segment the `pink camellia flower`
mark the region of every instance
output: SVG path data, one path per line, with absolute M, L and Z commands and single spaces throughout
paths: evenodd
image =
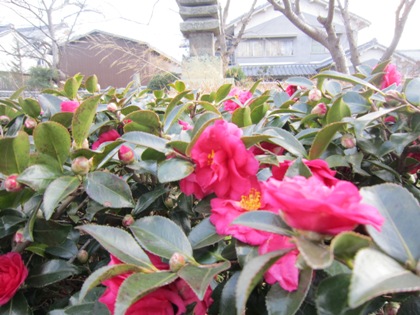
M 319 159 L 311 160 L 307 160 L 303 159 L 302 162 L 309 168 L 312 173 L 312 175 L 322 181 L 324 185 L 331 186 L 335 185 L 339 180 L 335 176 L 336 172 L 330 169 L 327 163 L 323 160 Z M 272 167 L 272 173 L 274 178 L 278 180 L 283 180 L 288 169 L 295 161 L 285 160 L 277 166 Z
M 383 89 L 388 87 L 395 83 L 397 86 L 401 84 L 401 80 L 402 78 L 401 74 L 397 69 L 396 65 L 392 64 L 388 64 L 385 68 L 384 71 L 385 73 L 382 79 L 381 86 L 380 88 Z
M 313 101 L 316 102 L 322 99 L 322 93 L 319 89 L 315 88 L 314 88 L 309 91 L 308 96 L 309 101 Z
M 211 199 L 211 212 L 210 221 L 215 227 L 217 233 L 221 235 L 230 235 L 243 242 L 252 245 L 259 245 L 266 241 L 270 237 L 271 233 L 254 229 L 250 227 L 240 225 L 232 224 L 233 221 L 242 214 L 248 211 L 256 211 L 260 209 L 264 209 L 261 198 L 261 193 L 258 188 L 251 188 L 248 194 L 242 196 L 240 200 L 236 200 L 215 198 Z
M 178 124 L 181 125 L 183 131 L 184 130 L 190 130 L 194 128 L 190 125 L 190 124 L 185 121 L 181 120 L 178 120 Z
M 265 154 L 265 150 L 269 151 L 275 154 L 276 155 L 282 155 L 285 153 L 285 149 L 282 147 L 276 144 L 269 142 L 261 142 L 260 145 L 261 148 L 260 148 L 256 146 L 252 146 L 249 150 L 255 155 L 261 155 Z
M 284 178 L 282 182 L 271 177 L 267 182 L 263 182 L 263 199 L 266 204 L 266 208 L 275 211 L 281 211 L 284 219 L 287 224 L 292 227 L 299 230 L 310 231 L 322 234 L 335 235 L 341 232 L 353 230 L 358 224 L 368 224 L 379 230 L 384 220 L 376 208 L 369 205 L 361 204 L 361 197 L 357 188 L 353 183 L 346 181 L 339 180 L 332 186 L 325 185 L 321 180 L 314 176 L 307 179 L 301 176 L 296 176 L 292 178 Z
M 80 103 L 76 101 L 72 101 L 68 100 L 70 101 L 65 101 L 61 102 L 60 106 L 61 108 L 61 112 L 70 112 L 74 113 L 76 110 L 80 105 Z
M 255 179 L 258 168 L 258 162 L 250 151 L 247 150 L 241 139 L 242 131 L 235 125 L 219 119 L 215 124 L 206 128 L 197 141 L 191 151 L 191 157 L 195 164 L 195 171 L 186 178 L 180 181 L 181 190 L 188 195 L 194 194 L 197 198 L 201 198 L 206 195 L 213 192 L 220 198 L 225 198 L 240 199 L 244 192 L 249 192 L 251 186 L 251 182 Z
M 118 152 L 118 156 L 121 162 L 122 162 L 125 164 L 130 164 L 134 162 L 135 160 L 135 156 L 134 152 L 130 147 L 123 145 L 122 145 Z
M 327 107 L 326 104 L 322 103 L 318 103 L 311 111 L 311 114 L 315 114 L 322 117 L 323 115 L 324 117 L 327 111 Z
M 113 129 L 102 133 L 98 138 L 92 145 L 92 150 L 96 150 L 101 144 L 105 142 L 114 141 L 120 137 L 119 133 L 115 130 Z
M 28 271 L 19 253 L 11 252 L 0 256 L 0 306 L 1 306 L 9 302 L 13 297 L 21 285 L 25 280 L 28 274 Z
M 285 90 L 286 93 L 290 96 L 292 96 L 297 90 L 297 86 L 295 85 L 288 85 Z
M 260 255 L 262 255 L 274 251 L 285 249 L 291 249 L 291 251 L 287 253 L 274 263 L 267 271 L 264 275 L 264 277 L 267 283 L 272 284 L 278 282 L 282 288 L 289 292 L 294 291 L 298 288 L 299 272 L 298 268 L 296 266 L 297 259 L 299 252 L 296 247 L 296 245 L 292 243 L 290 238 L 286 236 L 276 234 L 272 234 L 258 249 Z
M 242 90 L 236 87 L 235 87 L 229 92 L 228 96 L 232 96 L 236 100 L 228 100 L 224 102 L 224 109 L 227 111 L 232 112 L 236 110 L 237 108 L 242 107 L 239 105 L 244 105 L 252 96 L 251 92 L 247 90 Z
M 12 174 L 5 179 L 4 184 L 5 190 L 8 192 L 17 192 L 21 191 L 24 187 L 24 185 L 23 185 L 19 182 L 17 180 L 18 175 L 16 174 Z
M 212 290 L 208 288 L 203 300 L 201 302 L 185 281 L 179 278 L 173 282 L 158 289 L 148 294 L 136 302 L 127 310 L 126 315 L 135 315 L 139 314 L 146 315 L 154 315 L 158 314 L 167 315 L 180 315 L 185 313 L 188 305 L 195 303 L 194 314 L 201 315 L 205 315 L 208 308 L 212 302 L 211 296 Z M 129 277 L 132 273 L 125 273 L 106 280 L 102 283 L 107 287 L 105 291 L 99 299 L 99 301 L 105 304 L 112 314 L 114 314 L 115 306 L 119 288 L 124 280 Z M 168 270 L 169 266 L 161 262 L 158 257 L 148 253 L 149 257 L 156 267 L 162 270 Z M 111 255 L 111 260 L 109 265 L 113 265 L 122 263 L 117 258 Z M 175 305 L 176 312 L 173 310 Z

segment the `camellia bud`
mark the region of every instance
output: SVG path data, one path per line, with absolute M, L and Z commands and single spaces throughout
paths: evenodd
M 186 259 L 185 258 L 182 254 L 175 252 L 171 257 L 169 261 L 169 267 L 172 272 L 175 272 L 182 268 L 186 263 Z
M 114 112 L 118 110 L 118 108 L 116 104 L 114 103 L 109 103 L 107 106 L 107 110 L 111 112 Z
M 135 220 L 134 219 L 132 215 L 131 214 L 127 214 L 127 216 L 126 214 L 122 220 L 122 225 L 126 227 L 127 227 L 133 224 Z
M 81 147 L 83 149 L 89 149 L 89 143 L 87 139 L 84 139 L 84 140 Z M 77 150 L 78 148 L 74 140 L 72 143 L 72 148 L 73 150 Z
M 18 174 L 14 174 L 7 177 L 4 182 L 4 186 L 7 192 L 17 192 L 22 190 L 23 189 L 23 185 L 17 181 Z
M 313 101 L 317 102 L 318 101 L 322 98 L 322 94 L 320 90 L 315 88 L 314 88 L 309 91 L 308 96 L 309 101 Z
M 87 262 L 88 261 L 89 255 L 87 251 L 82 249 L 77 253 L 77 258 L 79 262 L 83 264 Z
M 83 156 L 78 156 L 80 157 L 75 158 L 72 163 L 71 168 L 74 173 L 80 175 L 85 175 L 89 172 L 90 168 L 90 164 L 88 159 L 87 158 Z
M 355 137 L 351 134 L 346 134 L 342 136 L 341 141 L 341 145 L 346 148 L 349 149 L 354 148 L 356 145 L 356 141 Z
M 1 115 L 0 118 L 0 124 L 2 125 L 6 125 L 10 122 L 10 118 L 9 117 L 5 115 Z
M 319 116 L 324 116 L 326 114 L 327 110 L 327 106 L 323 103 L 319 103 L 312 109 L 311 114 L 315 114 Z
M 37 125 L 37 121 L 35 119 L 31 118 L 28 118 L 26 119 L 24 124 L 27 129 L 32 129 L 36 127 Z
M 133 150 L 129 147 L 123 145 L 119 150 L 118 155 L 119 159 L 125 164 L 130 164 L 134 162 L 135 160 L 135 156 Z
M 21 229 L 19 229 L 15 234 L 13 238 L 13 242 L 17 244 L 22 243 L 25 241 L 24 233 L 22 232 L 24 232 L 23 228 Z

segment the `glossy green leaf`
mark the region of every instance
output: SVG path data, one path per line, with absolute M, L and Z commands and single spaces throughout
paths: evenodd
M 396 184 L 387 183 L 369 187 L 363 187 L 360 192 L 362 196 L 362 203 L 370 205 L 377 209 L 384 219 L 384 222 L 380 232 L 370 226 L 366 226 L 368 232 L 375 242 L 384 252 L 393 257 L 402 263 L 408 263 L 414 267 L 420 258 L 420 249 L 417 241 L 420 237 L 420 208 L 418 200 L 406 189 Z
M 62 173 L 55 169 L 46 165 L 32 165 L 24 170 L 18 177 L 18 181 L 28 186 L 34 190 L 39 192 L 43 192 L 52 181 L 59 177 Z
M 89 291 L 99 285 L 104 281 L 108 279 L 112 278 L 118 275 L 130 272 L 140 272 L 143 270 L 136 265 L 124 264 L 117 264 L 115 265 L 108 265 L 100 268 L 96 270 L 86 279 L 85 279 L 79 294 L 79 300 L 80 302 L 84 300 Z
M 192 149 L 195 143 L 198 139 L 202 132 L 211 124 L 216 120 L 221 118 L 220 115 L 211 112 L 207 112 L 203 114 L 195 121 L 194 127 L 192 131 L 192 139 L 190 143 L 187 148 L 186 152 L 187 156 L 190 156 L 191 152 Z
M 32 315 L 33 313 L 26 299 L 21 291 L 18 291 L 9 302 L 1 306 L 0 307 L 0 314 L 5 315 Z
M 178 158 L 172 158 L 163 161 L 158 164 L 158 179 L 160 183 L 164 183 L 176 181 L 180 180 L 186 177 L 191 174 L 194 170 L 194 164 L 186 160 Z
M 327 81 L 325 85 L 326 90 L 330 95 L 335 96 L 342 92 L 342 87 L 340 83 L 336 81 Z
M 56 96 L 49 94 L 42 94 L 38 96 L 38 100 L 45 115 L 49 117 L 50 117 L 57 113 L 61 111 L 61 107 L 62 99 Z
M 187 149 L 189 143 L 184 141 L 171 141 L 167 143 L 167 146 L 175 150 L 184 155 Z
M 36 118 L 40 115 L 41 111 L 41 107 L 39 103 L 34 99 L 28 98 L 21 100 L 20 104 L 22 108 L 25 113 L 26 114 L 31 117 Z
M 288 250 L 280 250 L 261 255 L 256 257 L 247 262 L 240 274 L 237 285 L 236 292 L 236 308 L 239 314 L 244 314 L 247 300 L 252 291 L 255 287 L 261 280 L 265 272 L 282 256 L 288 252 Z
M 350 110 L 352 115 L 356 115 L 368 112 L 371 107 L 367 100 L 363 96 L 356 92 L 350 91 L 349 91 L 343 95 L 343 100 L 347 105 Z
M 349 108 L 342 98 L 341 97 L 336 100 L 328 111 L 326 117 L 327 121 L 327 125 L 335 122 L 340 122 L 343 118 L 352 116 Z
M 50 119 L 50 121 L 59 123 L 60 124 L 66 128 L 70 128 L 72 123 L 73 115 L 73 113 L 71 112 L 61 112 L 54 114 Z
M 356 257 L 351 282 L 349 296 L 349 303 L 350 307 L 354 308 L 359 306 L 373 298 L 385 294 L 420 291 L 420 278 L 411 272 L 402 267 L 399 263 L 388 256 L 374 249 L 367 248 L 359 251 Z
M 66 95 L 70 100 L 74 100 L 76 98 L 79 86 L 79 85 L 75 78 L 71 77 L 72 78 L 67 79 L 64 85 L 64 91 Z
M 310 80 L 308 78 L 302 77 L 290 77 L 285 80 L 286 83 L 290 85 L 294 85 L 304 87 L 309 89 L 313 87 L 314 85 L 314 83 Z
M 0 211 L 0 239 L 6 236 L 14 234 L 23 224 L 27 219 L 23 217 L 20 213 L 20 212 L 13 210 L 2 210 L 4 211 Z
M 185 111 L 191 107 L 193 105 L 190 103 L 186 103 L 174 107 L 172 111 L 166 116 L 166 119 L 164 123 L 164 128 L 163 130 L 166 134 L 170 130 L 172 126 L 176 125 L 181 118 Z
M 251 113 L 249 106 L 245 106 L 247 107 L 240 107 L 235 110 L 232 115 L 232 123 L 236 124 L 240 128 L 244 127 L 249 126 L 252 124 Z
M 227 84 L 223 84 L 223 85 L 219 87 L 216 93 L 216 95 L 215 102 L 218 103 L 225 99 L 228 95 L 231 90 L 232 86 L 232 84 L 228 83 Z
M 300 253 L 304 259 L 307 265 L 314 269 L 322 269 L 326 268 L 332 264 L 334 257 L 331 249 L 328 247 L 320 243 L 316 243 L 309 240 L 302 236 L 297 236 L 292 238 L 296 244 L 298 248 Z
M 220 300 L 220 304 L 219 311 L 220 315 L 226 315 L 237 314 L 235 299 L 236 288 L 238 279 L 239 279 L 240 272 L 235 272 L 230 278 L 224 286 Z
M 272 136 L 270 139 L 270 141 L 282 147 L 287 151 L 296 156 L 306 157 L 307 153 L 303 145 L 298 141 L 294 135 L 287 131 L 279 128 L 268 128 L 263 130 L 263 134 Z
M 371 122 L 376 120 L 379 118 L 383 117 L 391 112 L 402 109 L 405 106 L 399 106 L 401 107 L 396 107 L 388 109 L 382 109 L 378 111 L 372 112 L 357 118 L 354 122 L 354 126 L 356 133 L 358 137 L 362 135 L 363 131 Z
M 157 200 L 164 195 L 168 193 L 169 189 L 163 186 L 157 186 L 159 187 L 155 187 L 152 191 L 145 193 L 140 196 L 138 200 L 135 208 L 132 212 L 133 215 L 137 215 L 148 208 L 151 205 Z
M 274 233 L 282 235 L 291 235 L 290 227 L 287 226 L 281 218 L 280 215 L 274 213 L 270 211 L 259 210 L 257 211 L 249 211 L 242 214 L 234 220 L 233 220 L 232 224 L 247 226 L 259 230 Z
M 109 226 L 93 225 L 84 225 L 77 228 L 89 234 L 99 242 L 107 251 L 115 256 L 122 261 L 128 264 L 132 264 L 147 269 L 154 269 L 152 264 L 149 258 L 139 245 L 129 233 L 121 229 Z
M 190 242 L 193 249 L 197 249 L 205 247 L 213 244 L 218 242 L 224 238 L 224 236 L 217 233 L 214 226 L 210 221 L 209 218 L 205 218 L 198 224 L 192 229 L 188 236 Z
M 224 262 L 208 265 L 195 266 L 187 264 L 183 267 L 177 272 L 178 276 L 184 280 L 191 288 L 195 293 L 200 300 L 203 300 L 206 293 L 211 283 L 217 275 L 226 270 L 230 267 L 230 261 L 224 261 Z
M 168 140 L 156 136 L 151 134 L 139 131 L 132 131 L 134 132 L 129 132 L 121 136 L 121 139 L 133 144 L 142 146 L 147 148 L 151 148 L 159 152 L 164 153 L 166 153 L 170 150 L 165 146 L 168 142 Z
M 148 216 L 140 219 L 130 226 L 130 228 L 137 240 L 143 247 L 154 254 L 165 258 L 170 259 L 174 253 L 179 253 L 184 255 L 184 256 L 192 259 L 192 247 L 186 236 L 179 226 L 169 219 L 159 216 Z
M 93 200 L 102 205 L 111 208 L 134 208 L 134 203 L 130 188 L 126 181 L 122 179 L 118 176 L 110 173 L 104 172 L 96 171 L 89 173 L 86 177 L 86 192 Z
M 71 225 L 65 224 L 61 224 L 54 221 L 47 221 L 43 219 L 37 218 L 33 223 L 33 239 L 35 242 L 45 244 L 49 246 L 56 246 L 63 243 L 67 238 L 69 234 L 72 229 Z M 35 215 L 36 217 L 36 211 L 34 211 Z
M 139 110 L 129 114 L 124 118 L 132 120 L 128 125 L 132 124 L 136 124 L 141 126 L 145 128 L 145 130 L 137 130 L 140 131 L 145 131 L 154 134 L 158 135 L 161 127 L 161 123 L 159 117 L 154 111 L 146 110 Z
M 58 123 L 49 121 L 37 125 L 33 132 L 33 135 L 36 148 L 40 153 L 46 154 L 52 157 L 58 161 L 60 165 L 64 164 L 69 154 L 70 149 L 71 145 L 71 139 L 69 133 L 65 127 Z
M 51 218 L 56 208 L 61 201 L 73 193 L 77 190 L 80 184 L 80 179 L 76 176 L 63 176 L 56 179 L 49 184 L 45 191 L 43 201 L 43 210 L 45 218 L 48 220 Z
M 97 92 L 98 90 L 98 79 L 96 75 L 91 75 L 86 79 L 85 86 L 87 90 L 91 93 Z
M 359 250 L 363 248 L 369 247 L 372 243 L 370 238 L 364 235 L 354 232 L 350 231 L 348 232 L 343 232 L 335 236 L 331 243 L 331 247 L 333 251 L 336 258 L 342 261 L 352 264 L 350 263 L 354 258 L 354 257 Z
M 306 178 L 308 178 L 312 176 L 313 175 L 311 171 L 308 166 L 304 163 L 303 162 L 301 157 L 298 157 L 288 168 L 285 174 L 285 177 L 287 177 L 291 178 L 297 176 L 302 176 Z
M 281 288 L 281 286 L 276 284 L 272 285 L 266 297 L 266 302 L 267 310 L 269 315 L 294 315 L 298 310 L 302 304 L 305 299 L 311 285 L 312 284 L 313 272 L 312 270 L 307 268 L 299 271 L 299 284 L 297 290 L 289 292 Z
M 407 101 L 416 106 L 420 106 L 420 96 L 419 92 L 420 88 L 420 78 L 415 78 L 411 80 L 410 80 L 407 85 L 405 89 L 405 93 Z
M 28 135 L 24 131 L 19 131 L 16 137 L 6 137 L 0 139 L 0 173 L 7 175 L 18 174 L 22 172 L 27 166 L 29 161 L 28 157 L 29 157 L 30 148 L 29 139 Z
M 177 276 L 176 274 L 169 272 L 158 272 L 149 274 L 139 273 L 135 273 L 130 276 L 124 281 L 119 289 L 115 305 L 115 315 L 124 315 L 129 307 L 138 300 L 154 290 L 158 288 L 166 285 L 171 283 L 176 280 Z
M 51 284 L 62 280 L 73 275 L 75 275 L 79 272 L 77 267 L 63 260 L 50 260 L 37 267 L 32 268 L 28 277 L 25 282 L 28 286 L 37 288 L 41 288 Z
M 109 161 L 116 155 L 120 148 L 122 144 L 122 142 L 118 140 L 112 142 L 110 142 L 101 146 L 102 153 L 97 153 L 93 155 L 91 170 L 95 170 L 102 167 L 104 165 Z M 81 152 L 82 157 L 87 155 L 85 152 Z
M 91 126 L 95 116 L 98 104 L 100 100 L 100 95 L 96 96 L 93 96 L 87 99 L 83 102 L 80 105 L 76 110 L 73 116 L 72 125 L 72 133 L 74 141 L 79 149 L 81 148 L 84 140 L 88 137 Z
M 309 152 L 309 159 L 311 160 L 319 158 L 322 154 L 325 151 L 337 132 L 341 130 L 347 123 L 345 122 L 336 122 L 327 125 L 320 130 L 315 137 Z
M 66 239 L 63 243 L 48 247 L 45 249 L 45 253 L 58 257 L 65 259 L 70 259 L 76 256 L 79 250 L 74 241 L 69 239 Z

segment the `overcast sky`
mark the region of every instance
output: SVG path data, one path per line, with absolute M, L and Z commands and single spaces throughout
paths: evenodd
M 88 0 L 89 5 L 103 12 L 103 15 L 86 15 L 78 32 L 86 32 L 92 29 L 97 28 L 147 42 L 166 53 L 180 59 L 183 52 L 179 47 L 183 38 L 179 30 L 179 25 L 182 21 L 179 15 L 176 0 L 96 0 Z M 385 46 L 389 44 L 392 38 L 396 7 L 400 0 L 350 0 L 350 9 L 355 13 L 372 22 L 370 27 L 359 34 L 359 44 L 364 43 L 375 37 Z M 416 2 L 408 20 L 406 28 L 399 45 L 397 49 L 420 49 L 420 42 L 418 34 L 420 27 L 420 3 Z M 249 9 L 252 0 L 231 0 L 230 19 L 237 17 Z M 0 23 L 18 23 L 15 19 L 0 6 Z M 259 0 L 259 3 L 265 3 L 265 0 Z

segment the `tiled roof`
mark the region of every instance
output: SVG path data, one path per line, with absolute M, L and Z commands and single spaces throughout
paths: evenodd
M 260 77 L 265 76 L 281 77 L 292 76 L 311 76 L 315 75 L 318 71 L 319 65 L 307 64 L 285 64 L 283 65 L 245 65 L 241 67 L 244 72 L 246 76 L 256 76 Z

